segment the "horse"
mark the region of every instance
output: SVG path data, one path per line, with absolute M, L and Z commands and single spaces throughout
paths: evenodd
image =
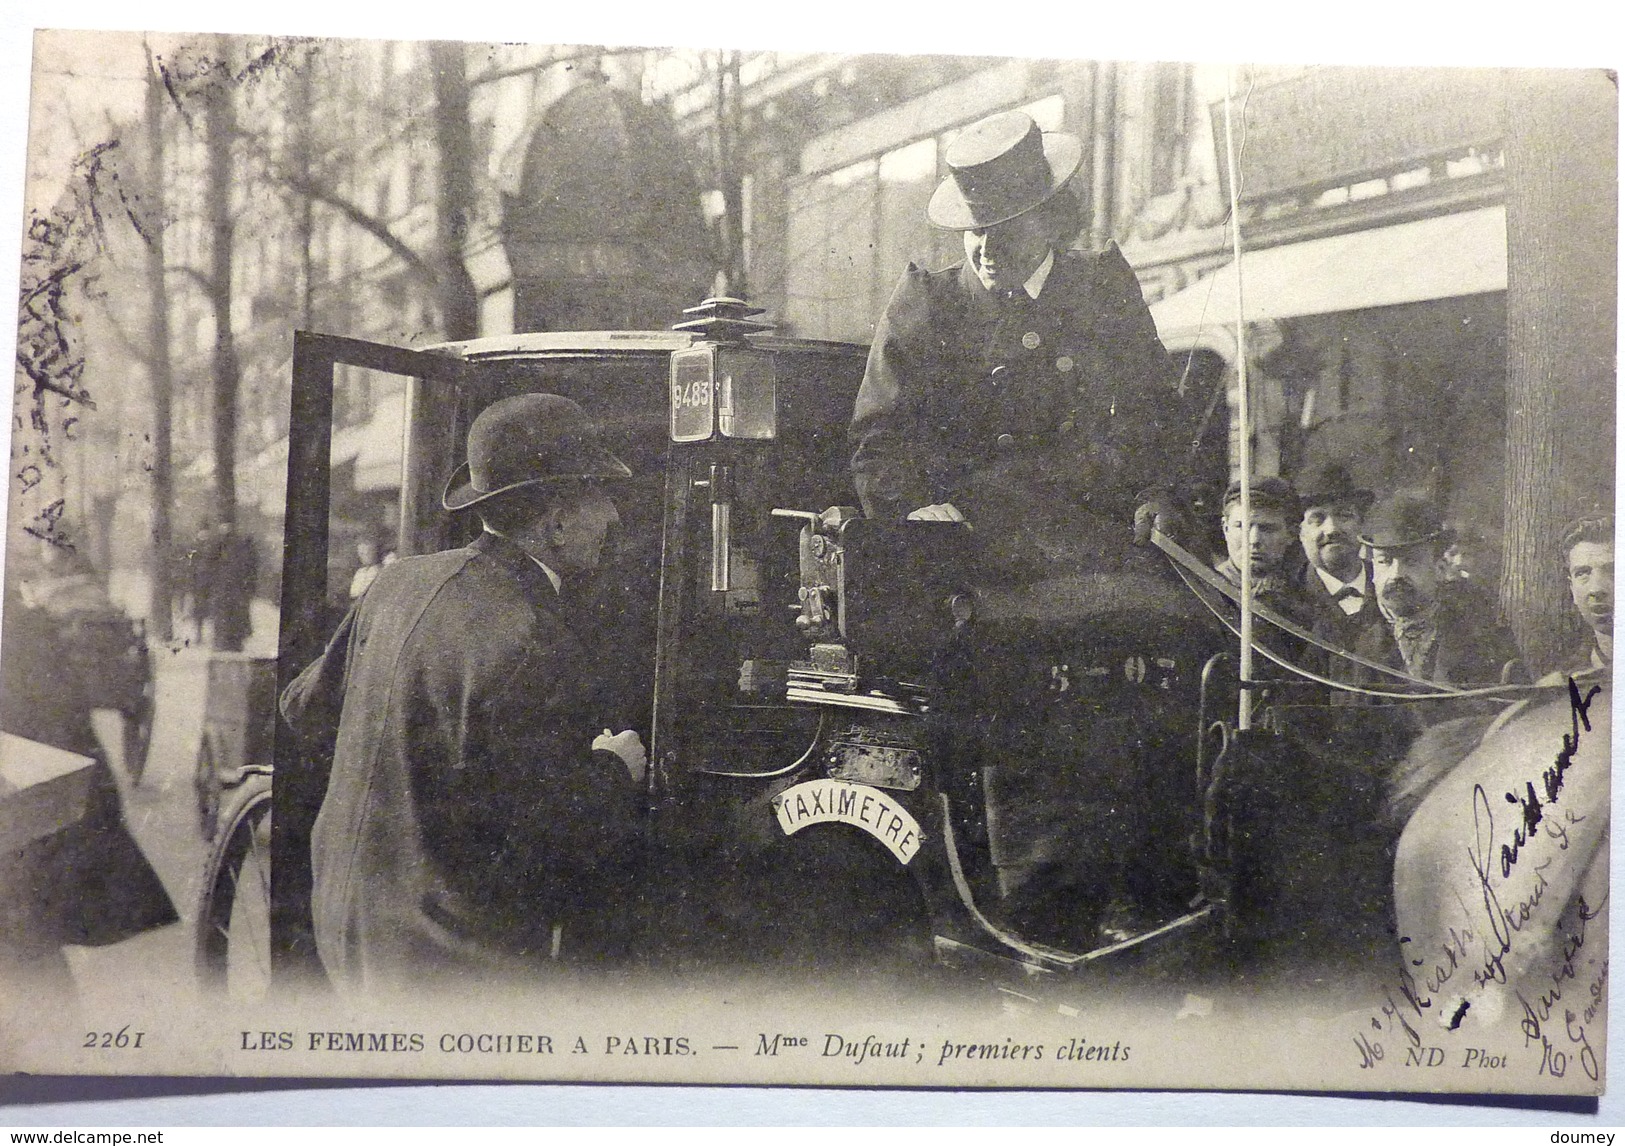
M 1400 835 L 1394 866 L 1395 919 L 1410 992 L 1448 1030 L 1522 1033 L 1526 1045 L 1546 1040 L 1545 1049 L 1583 1058 L 1587 1015 L 1600 1011 L 1607 959 L 1611 680 L 1601 673 L 1569 676 L 1505 711 L 1456 765 L 1446 769 L 1420 799 Z

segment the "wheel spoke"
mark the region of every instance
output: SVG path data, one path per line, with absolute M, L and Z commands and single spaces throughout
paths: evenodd
M 199 968 L 205 982 L 223 989 L 228 997 L 245 1001 L 263 1000 L 268 990 L 271 966 L 270 902 L 271 884 L 269 844 L 271 811 L 269 796 L 262 793 L 241 817 L 222 844 L 212 892 L 204 909 L 203 930 L 199 937 Z

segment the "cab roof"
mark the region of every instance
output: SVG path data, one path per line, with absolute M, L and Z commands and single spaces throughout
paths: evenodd
M 638 353 L 670 353 L 690 347 L 699 341 L 691 332 L 666 331 L 562 331 L 515 334 L 436 344 L 424 349 L 472 361 L 483 361 L 580 355 Z M 866 348 L 854 343 L 757 335 L 748 339 L 751 345 L 767 351 L 844 356 L 866 353 Z

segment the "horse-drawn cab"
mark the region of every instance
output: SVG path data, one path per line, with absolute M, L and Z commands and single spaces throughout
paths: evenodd
M 316 655 L 327 637 L 334 378 L 340 369 L 405 376 L 407 416 L 396 551 L 403 556 L 464 543 L 471 526 L 440 511 L 440 493 L 476 414 L 496 399 L 527 391 L 562 392 L 585 405 L 636 476 L 617 492 L 625 536 L 595 595 L 607 688 L 650 743 L 648 856 L 642 952 L 653 961 L 770 966 L 919 968 L 947 962 L 1028 974 L 1121 964 L 1171 938 L 1206 933 L 1223 914 L 1231 853 L 1213 845 L 1212 740 L 1227 638 L 1156 552 L 1131 547 L 1129 524 L 1012 507 L 1011 529 L 1037 528 L 1046 553 L 1063 537 L 1064 558 L 1013 572 L 991 553 L 994 527 L 869 521 L 855 510 L 845 430 L 865 361 L 860 346 L 770 337 L 742 304 L 714 299 L 674 331 L 525 334 L 413 351 L 325 335 L 296 335 L 278 690 Z M 309 928 L 309 833 L 327 778 L 279 725 L 275 740 L 270 963 L 291 973 L 315 967 Z M 204 917 L 220 921 L 200 959 L 217 965 L 252 927 L 231 904 L 242 850 L 225 839 L 208 882 Z

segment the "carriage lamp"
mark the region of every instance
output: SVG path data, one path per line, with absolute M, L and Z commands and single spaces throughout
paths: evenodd
M 691 317 L 673 328 L 698 335 L 696 343 L 671 355 L 670 436 L 673 443 L 694 444 L 731 441 L 768 442 L 776 436 L 776 375 L 772 353 L 750 345 L 746 336 L 772 327 L 753 318 L 764 312 L 734 298 L 712 298 L 683 312 Z M 732 588 L 731 555 L 732 473 L 726 460 L 712 462 L 708 479 L 695 484 L 709 487 L 712 513 L 712 591 L 726 593 Z
M 697 334 L 698 342 L 671 355 L 671 440 L 682 444 L 723 440 L 770 441 L 776 436 L 776 377 L 773 354 L 749 345 L 746 336 L 772 327 L 753 318 L 764 312 L 733 298 L 712 298 L 683 312 L 694 317 L 675 325 L 673 329 Z

